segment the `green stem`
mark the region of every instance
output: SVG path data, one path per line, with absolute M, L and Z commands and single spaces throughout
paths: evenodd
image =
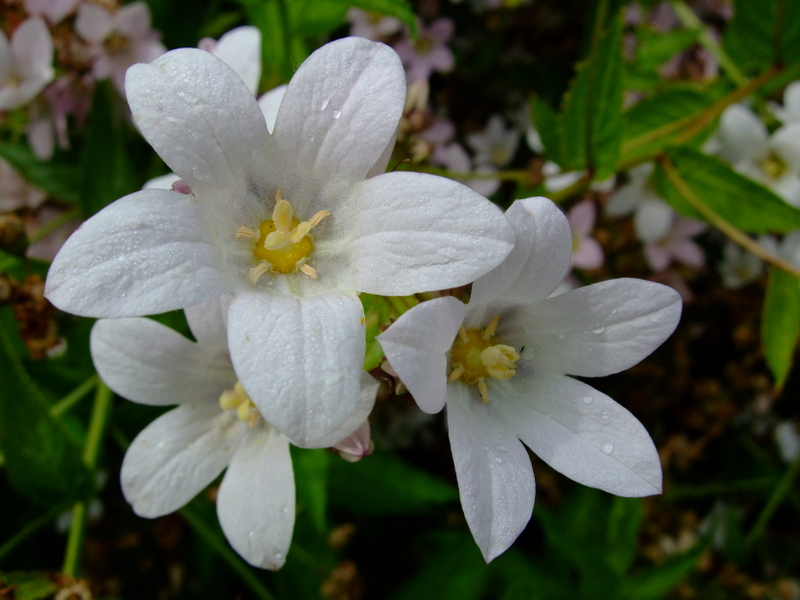
M 792 264 L 784 259 L 773 254 L 738 228 L 731 224 L 700 200 L 682 178 L 668 157 L 661 155 L 658 160 L 671 182 L 686 201 L 712 225 L 718 229 L 730 239 L 766 262 L 800 279 L 800 270 Z
M 81 217 L 81 211 L 78 207 L 68 210 L 47 222 L 30 234 L 29 239 L 30 245 L 40 240 L 54 231 L 73 220 L 77 219 Z
M 49 511 L 35 519 L 26 525 L 0 547 L 0 561 L 15 548 L 40 529 L 53 521 L 65 508 L 63 504 L 52 507 Z
M 745 545 L 749 546 L 761 536 L 774 513 L 783 501 L 792 488 L 793 483 L 800 469 L 800 454 L 792 462 L 770 496 L 750 532 L 745 539 Z
M 183 507 L 179 512 L 192 528 L 239 576 L 249 587 L 256 596 L 262 600 L 277 600 L 251 569 L 230 547 L 222 538 L 188 507 Z
M 680 0 L 671 0 L 670 4 L 672 8 L 685 27 L 692 29 L 702 30 L 698 41 L 712 56 L 731 80 L 739 86 L 747 84 L 747 78 L 744 74 L 736 65 L 719 44 L 710 31 L 687 4 Z
M 767 489 L 776 483 L 776 477 L 760 477 L 751 479 L 715 482 L 703 485 L 691 486 L 679 486 L 671 488 L 664 496 L 664 501 L 674 501 L 688 497 L 700 497 L 714 495 L 720 495 L 741 492 L 757 491 Z
M 82 399 L 96 386 L 99 381 L 98 375 L 93 375 L 60 400 L 50 408 L 50 415 L 54 417 L 58 417 L 65 413 L 69 410 Z
M 83 454 L 84 463 L 92 470 L 95 468 L 112 403 L 113 395 L 109 388 L 101 382 L 97 382 L 97 386 L 93 408 Z M 88 515 L 86 502 L 77 502 L 73 508 L 73 514 L 62 571 L 65 575 L 76 577 L 79 567 Z

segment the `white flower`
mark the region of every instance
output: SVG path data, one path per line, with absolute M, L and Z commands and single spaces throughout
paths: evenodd
M 453 173 L 456 178 L 458 173 L 469 174 L 473 171 L 471 158 L 460 144 L 454 143 L 447 145 L 441 145 L 436 148 L 432 156 L 432 162 L 443 166 Z M 471 179 L 457 180 L 483 196 L 488 197 L 495 193 L 500 188 L 500 181 L 496 179 Z M 484 174 L 494 173 L 495 169 L 490 166 L 482 166 L 478 165 L 474 172 Z
M 191 195 L 151 188 L 118 200 L 85 223 L 64 246 L 51 267 L 45 291 L 56 306 L 78 315 L 116 317 L 154 314 L 195 304 L 231 292 L 227 339 L 238 376 L 263 417 L 299 444 L 308 446 L 346 420 L 358 403 L 360 374 L 365 350 L 364 313 L 357 294 L 402 295 L 466 284 L 503 260 L 512 247 L 513 233 L 497 207 L 457 182 L 408 171 L 365 177 L 386 169 L 405 98 L 405 78 L 398 56 L 388 47 L 360 38 L 347 38 L 324 46 L 302 64 L 286 90 L 272 135 L 252 94 L 228 65 L 209 53 L 192 49 L 175 50 L 149 64 L 129 69 L 126 92 L 138 127 L 167 164 L 191 188 Z
M 197 45 L 201 49 L 210 52 L 228 64 L 242 79 L 253 94 L 257 94 L 261 73 L 261 34 L 258 28 L 251 26 L 241 26 L 226 33 L 217 41 L 210 38 L 205 38 Z
M 26 180 L 4 159 L 0 158 L 0 213 L 8 212 L 23 209 L 35 210 L 43 203 L 47 196 L 44 191 L 32 185 Z
M 760 258 L 744 249 L 732 241 L 728 240 L 723 248 L 723 259 L 718 268 L 725 287 L 731 289 L 739 289 L 758 279 L 761 275 L 763 271 L 763 263 Z
M 347 20 L 351 24 L 350 35 L 364 38 L 376 41 L 382 40 L 401 31 L 403 25 L 401 21 L 397 18 L 370 11 L 366 11 L 351 7 L 347 13 Z
M 89 43 L 94 62 L 92 67 L 93 75 L 98 79 L 111 78 L 117 89 L 123 93 L 126 70 L 135 63 L 149 63 L 164 53 L 166 49 L 158 38 L 158 34 L 152 30 L 150 11 L 146 2 L 132 2 L 112 11 L 92 2 L 86 2 L 80 6 L 75 23 L 75 31 Z
M 653 171 L 653 163 L 645 163 L 634 168 L 628 173 L 629 181 L 618 189 L 610 198 L 605 208 L 607 214 L 616 217 L 620 217 L 634 214 L 634 228 L 638 239 L 645 244 L 654 243 L 664 238 L 670 230 L 673 224 L 675 213 L 655 191 L 649 181 Z
M 736 170 L 771 189 L 789 204 L 800 208 L 800 123 L 793 123 L 782 127 L 770 136 L 761 120 L 748 109 L 740 105 L 731 105 L 721 115 L 719 130 L 717 135 L 720 155 L 732 164 Z
M 783 106 L 774 105 L 770 107 L 773 113 L 783 124 L 800 123 L 800 81 L 795 81 L 788 85 L 784 91 L 783 102 Z
M 236 378 L 227 350 L 223 308 L 225 302 L 216 299 L 185 310 L 196 343 L 157 322 L 142 318 L 100 320 L 92 327 L 91 352 L 99 374 L 112 390 L 134 402 L 157 406 L 180 405 L 156 419 L 136 437 L 125 455 L 121 473 L 122 493 L 139 516 L 154 518 L 173 512 L 191 500 L 227 468 L 217 496 L 217 511 L 222 529 L 234 549 L 252 565 L 277 570 L 284 562 L 291 540 L 295 514 L 295 488 L 288 439 L 262 418 Z M 363 371 L 359 406 L 352 419 L 323 442 L 329 446 L 353 432 L 370 412 L 379 384 Z
M 467 138 L 468 142 L 475 153 L 475 162 L 481 166 L 492 166 L 498 168 L 502 168 L 508 165 L 514 157 L 520 140 L 520 132 L 515 127 L 505 128 L 503 116 L 496 114 L 489 118 L 485 132 L 471 133 Z
M 674 331 L 682 308 L 676 291 L 652 282 L 629 279 L 602 282 L 548 298 L 569 270 L 571 251 L 569 224 L 559 209 L 545 197 L 517 201 L 506 213 L 517 234 L 517 244 L 505 262 L 473 283 L 471 300 L 466 306 L 451 296 L 428 301 L 408 311 L 378 338 L 387 357 L 423 411 L 434 413 L 447 404 L 448 427 L 463 509 L 472 533 L 487 562 L 503 552 L 527 525 L 534 503 L 534 479 L 527 453 L 520 440 L 550 466 L 578 482 L 623 496 L 643 496 L 661 492 L 661 472 L 657 451 L 643 426 L 624 408 L 604 394 L 569 376 L 602 377 L 631 367 L 658 347 Z
M 37 16 L 42 15 L 46 16 L 51 23 L 56 24 L 63 20 L 66 16 L 73 12 L 82 0 L 24 0 L 23 3 L 27 12 L 31 15 Z
M 24 106 L 37 95 L 54 77 L 54 71 L 52 66 L 53 56 L 53 41 L 42 18 L 29 18 L 19 25 L 12 36 L 10 43 L 4 33 L 0 30 L 0 112 Z

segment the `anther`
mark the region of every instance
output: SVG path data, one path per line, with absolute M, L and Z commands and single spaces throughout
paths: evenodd
M 490 322 L 484 330 L 482 335 L 483 339 L 489 340 L 494 334 L 497 326 L 499 322 L 499 316 L 495 316 Z
M 477 381 L 477 386 L 481 395 L 484 404 L 488 404 L 489 400 L 488 394 L 488 390 L 485 382 L 482 378 Z
M 464 373 L 465 369 L 460 363 L 450 374 L 447 381 L 451 382 L 456 380 Z
M 246 238 L 253 239 L 256 237 L 255 232 L 251 229 L 245 226 L 240 226 L 237 230 L 235 234 L 236 239 Z
M 262 262 L 256 266 L 249 269 L 248 276 L 251 284 L 255 285 L 258 281 L 261 276 L 269 271 L 269 266 L 267 262 Z
M 313 279 L 316 280 L 318 277 L 317 271 L 314 268 L 307 264 L 304 264 L 298 269 L 302 272 Z
M 463 326 L 459 328 L 459 332 L 458 333 L 460 338 L 462 342 L 466 344 L 469 340 L 469 338 L 466 331 L 463 327 Z
M 310 228 L 314 228 L 324 219 L 330 216 L 330 212 L 326 210 L 320 210 L 308 221 Z

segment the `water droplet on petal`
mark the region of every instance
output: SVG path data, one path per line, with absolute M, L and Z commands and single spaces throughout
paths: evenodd
M 274 554 L 274 558 L 277 560 L 281 560 L 283 559 L 283 555 L 281 552 L 277 552 Z
M 606 410 L 601 413 L 601 418 L 604 419 L 609 419 L 611 416 L 611 412 L 607 410 Z
M 337 109 L 338 110 L 334 110 L 332 114 L 333 118 L 336 119 L 340 118 L 340 117 L 342 113 L 341 111 Z
M 559 333 L 558 336 L 558 338 L 562 340 L 566 339 L 566 335 L 562 333 Z
M 611 312 L 611 314 L 617 314 L 618 310 L 617 309 L 613 309 Z
M 602 445 L 602 451 L 606 454 L 610 454 L 614 449 L 614 447 L 612 443 L 607 442 Z
M 586 396 L 583 398 L 583 402 L 586 404 L 590 404 L 593 402 L 593 398 L 590 396 Z
M 593 333 L 598 334 L 602 334 L 605 330 L 605 326 L 603 325 L 601 325 L 594 329 L 593 328 Z
M 322 111 L 326 109 L 329 103 L 330 99 L 330 98 L 323 100 L 321 104 L 320 105 L 319 110 Z
M 497 445 L 496 448 L 498 452 L 503 453 L 507 453 L 508 450 L 507 449 L 504 445 Z
M 495 465 L 491 463 L 488 466 L 489 469 L 494 469 Z
M 193 166 L 192 169 L 192 173 L 195 178 L 199 180 L 205 180 L 208 176 L 207 172 L 203 168 L 199 166 Z
M 499 457 L 496 457 L 495 456 L 494 461 L 497 464 L 501 464 L 503 463 L 503 459 Z

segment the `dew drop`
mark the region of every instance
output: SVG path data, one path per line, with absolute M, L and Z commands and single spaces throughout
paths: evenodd
M 559 333 L 558 336 L 558 338 L 562 340 L 566 339 L 566 335 L 562 333 Z
M 334 110 L 332 114 L 333 118 L 336 119 L 340 118 L 340 117 L 342 113 L 341 111 L 337 109 L 338 110 Z
M 607 410 L 606 410 L 601 413 L 601 418 L 604 419 L 609 419 L 611 416 L 611 412 Z
M 614 449 L 613 443 L 605 442 L 602 447 L 602 451 L 606 454 L 610 454 Z
M 590 404 L 593 402 L 593 398 L 590 396 L 586 396 L 583 398 L 583 402 L 586 404 Z
M 501 464 L 503 463 L 503 459 L 499 457 L 496 457 L 495 456 L 494 461 L 497 464 Z
M 491 463 L 488 466 L 489 469 L 494 469 L 495 465 Z
M 617 314 L 618 310 L 617 309 L 613 309 L 611 312 L 611 314 Z
M 282 560 L 283 558 L 283 554 L 280 552 L 276 552 L 274 555 L 275 559 L 278 560 Z
M 507 449 L 504 445 L 497 445 L 496 448 L 497 451 L 501 453 L 507 453 L 508 450 Z
M 323 101 L 320 105 L 319 110 L 322 111 L 326 109 L 329 103 L 330 99 L 330 98 L 324 100 Z
M 192 173 L 197 180 L 202 180 L 207 179 L 208 176 L 206 171 L 201 167 L 195 165 L 192 169 Z
M 601 334 L 605 331 L 605 327 L 604 325 L 600 325 L 600 326 L 594 329 L 593 328 L 593 333 L 597 334 Z

